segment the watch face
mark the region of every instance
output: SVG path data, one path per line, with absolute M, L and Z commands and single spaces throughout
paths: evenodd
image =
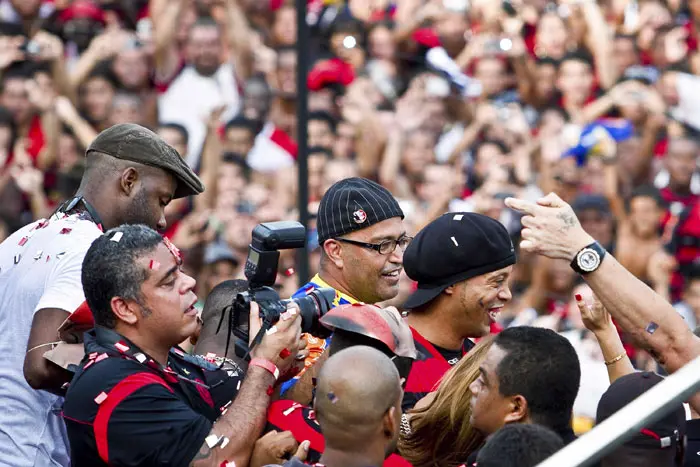
M 583 271 L 587 272 L 591 272 L 598 268 L 600 264 L 600 257 L 598 253 L 592 249 L 586 248 L 578 255 L 577 261 L 579 268 Z

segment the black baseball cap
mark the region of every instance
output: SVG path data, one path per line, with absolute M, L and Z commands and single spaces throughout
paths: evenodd
M 322 246 L 326 240 L 369 227 L 384 220 L 396 217 L 404 218 L 404 214 L 395 198 L 386 188 L 368 179 L 356 177 L 351 177 L 337 182 L 330 187 L 323 196 L 319 205 L 317 219 L 318 244 Z
M 204 186 L 198 177 L 176 151 L 161 138 L 149 129 L 133 123 L 115 125 L 101 132 L 90 145 L 85 153 L 87 157 L 92 152 L 99 152 L 119 159 L 131 161 L 165 170 L 171 173 L 175 176 L 177 183 L 174 195 L 174 199 L 198 194 L 204 192 Z
M 418 288 L 405 302 L 404 307 L 409 309 L 421 306 L 436 298 L 447 287 L 467 279 L 495 271 L 514 264 L 516 260 L 515 249 L 506 228 L 498 221 L 482 214 L 462 212 L 444 214 L 430 223 L 419 232 L 404 253 L 403 260 L 404 269 L 409 278 L 418 283 Z
M 651 372 L 635 372 L 616 379 L 602 396 L 598 405 L 596 417 L 596 423 L 601 423 L 622 408 L 663 380 L 658 374 Z M 683 404 L 679 403 L 672 411 L 659 420 L 644 427 L 631 439 L 624 444 L 628 446 L 635 446 L 644 448 L 661 449 L 677 445 L 686 434 L 686 419 L 685 410 Z

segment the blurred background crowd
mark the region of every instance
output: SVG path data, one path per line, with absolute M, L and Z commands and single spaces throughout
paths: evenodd
M 474 211 L 499 219 L 518 242 L 520 219 L 502 203 L 510 195 L 533 200 L 552 190 L 572 204 L 584 228 L 634 274 L 672 301 L 692 329 L 700 323 L 700 77 L 700 0 L 319 0 L 308 0 L 307 22 L 310 28 L 308 91 L 308 180 L 312 221 L 307 240 L 312 273 L 317 272 L 319 255 L 312 217 L 325 190 L 339 179 L 360 175 L 377 181 L 390 190 L 402 205 L 409 236 L 446 211 Z M 175 148 L 205 182 L 206 192 L 196 198 L 169 203 L 167 236 L 184 251 L 188 272 L 198 279 L 198 294 L 202 301 L 221 280 L 242 277 L 251 230 L 259 222 L 297 219 L 296 14 L 294 2 L 281 0 L 0 0 L 0 241 L 21 226 L 48 215 L 77 190 L 84 167 L 84 151 L 99 131 L 118 123 L 135 122 L 153 129 Z M 513 278 L 514 301 L 500 315 L 499 327 L 526 324 L 548 327 L 567 335 L 579 353 L 583 377 L 576 408 L 579 432 L 585 430 L 608 383 L 599 347 L 581 320 L 573 298 L 584 286 L 566 262 L 520 254 Z M 282 256 L 278 284 L 283 298 L 294 293 L 301 279 L 294 273 L 294 253 Z M 627 350 L 637 369 L 657 369 L 652 357 L 630 346 Z M 390 303 L 400 307 L 414 285 L 404 275 L 401 294 Z

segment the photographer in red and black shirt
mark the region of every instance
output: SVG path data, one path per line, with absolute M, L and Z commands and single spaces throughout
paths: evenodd
M 234 368 L 220 369 L 203 359 L 187 355 L 176 345 L 196 332 L 198 325 L 194 279 L 183 273 L 178 250 L 149 227 L 124 225 L 97 238 L 88 250 L 83 263 L 82 282 L 87 302 L 94 316 L 96 328 L 85 335 L 86 355 L 67 392 L 64 413 L 71 449 L 71 465 L 76 466 L 194 466 L 247 465 L 254 443 L 264 427 L 266 411 L 280 374 L 288 373 L 306 342 L 300 339 L 301 321 L 295 308 L 287 308 L 280 319 L 253 349 L 245 378 Z M 252 305 L 250 317 L 251 336 L 256 335 L 260 325 L 257 305 Z
M 418 355 L 407 380 L 402 407 L 404 411 L 413 407 L 417 401 L 433 390 L 441 378 L 474 344 L 470 339 L 487 335 L 496 315 L 511 298 L 508 280 L 516 260 L 514 248 L 506 228 L 499 222 L 489 217 L 474 213 L 448 213 L 436 219 L 419 232 L 404 254 L 404 268 L 409 277 L 418 282 L 418 288 L 403 306 L 411 311 L 408 316 Z

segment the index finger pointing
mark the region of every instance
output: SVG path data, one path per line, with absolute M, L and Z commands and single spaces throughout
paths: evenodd
M 505 199 L 505 204 L 510 208 L 519 212 L 531 215 L 535 215 L 537 206 L 536 204 L 528 201 L 516 198 L 509 197 Z

